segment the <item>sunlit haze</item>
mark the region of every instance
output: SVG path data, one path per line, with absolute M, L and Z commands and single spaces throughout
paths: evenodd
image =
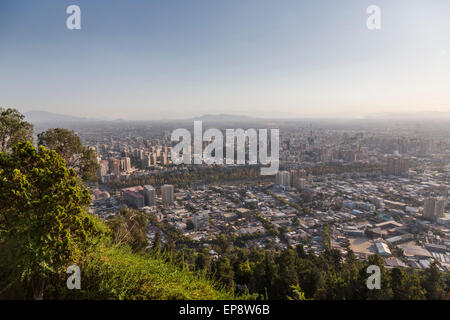
M 446 0 L 379 0 L 375 2 L 381 9 L 381 30 L 368 30 L 366 8 L 374 1 L 359 0 L 321 1 L 229 0 L 225 1 L 193 0 L 150 1 L 146 0 L 120 1 L 116 0 L 38 1 L 15 0 L 0 2 L 0 106 L 17 108 L 23 112 L 38 110 L 70 115 L 108 119 L 147 119 L 178 118 L 221 113 L 272 118 L 303 117 L 360 117 L 370 114 L 394 112 L 450 112 L 450 1 Z M 82 14 L 82 30 L 66 29 L 66 6 L 75 3 L 80 6 Z

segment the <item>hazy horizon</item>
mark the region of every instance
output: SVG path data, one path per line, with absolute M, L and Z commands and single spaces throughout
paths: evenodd
M 358 1 L 344 0 L 338 2 L 289 0 L 281 2 L 262 0 L 212 2 L 205 0 L 158 2 L 136 0 L 125 2 L 117 0 L 33 1 L 16 0 L 0 2 L 0 106 L 16 108 L 23 112 L 37 110 L 82 117 L 109 119 L 121 118 L 131 120 L 152 118 L 179 119 L 209 114 L 227 114 L 269 118 L 360 118 L 371 114 L 392 113 L 450 112 L 450 2 L 443 0 L 433 2 L 397 0 Z M 67 30 L 66 25 L 66 7 L 73 4 L 81 6 L 82 30 Z M 373 3 L 381 8 L 381 30 L 367 30 L 367 7 Z

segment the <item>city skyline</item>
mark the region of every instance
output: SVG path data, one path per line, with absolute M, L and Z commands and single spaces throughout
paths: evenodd
M 335 4 L 324 1 L 287 1 L 281 6 L 272 1 L 231 1 L 216 3 L 205 1 L 158 3 L 135 0 L 132 5 L 117 1 L 81 1 L 17 1 L 0 4 L 0 67 L 3 75 L 0 80 L 0 105 L 17 108 L 23 112 L 37 110 L 83 117 L 109 119 L 177 119 L 209 114 L 231 114 L 272 118 L 306 117 L 351 118 L 380 113 L 450 112 L 448 79 L 450 68 L 448 40 L 450 3 L 443 1 L 428 3 L 420 1 L 341 1 Z M 66 25 L 66 8 L 73 4 L 79 5 L 82 13 L 82 30 L 67 30 Z M 381 10 L 381 30 L 369 30 L 366 25 L 368 5 L 377 4 Z

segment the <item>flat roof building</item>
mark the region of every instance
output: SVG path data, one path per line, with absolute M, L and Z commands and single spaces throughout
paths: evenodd
M 384 257 L 391 256 L 391 252 L 387 245 L 385 243 L 381 242 L 376 242 L 375 244 L 378 254 Z

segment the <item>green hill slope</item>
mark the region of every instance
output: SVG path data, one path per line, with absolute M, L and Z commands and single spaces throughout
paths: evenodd
M 81 275 L 81 290 L 58 290 L 54 293 L 58 299 L 125 299 L 129 300 L 142 299 L 164 300 L 169 299 L 196 299 L 213 300 L 236 299 L 234 295 L 216 286 L 209 278 L 181 269 L 167 260 L 163 256 L 149 255 L 140 255 L 132 253 L 129 248 L 105 247 L 94 252 L 87 253 L 80 263 Z

